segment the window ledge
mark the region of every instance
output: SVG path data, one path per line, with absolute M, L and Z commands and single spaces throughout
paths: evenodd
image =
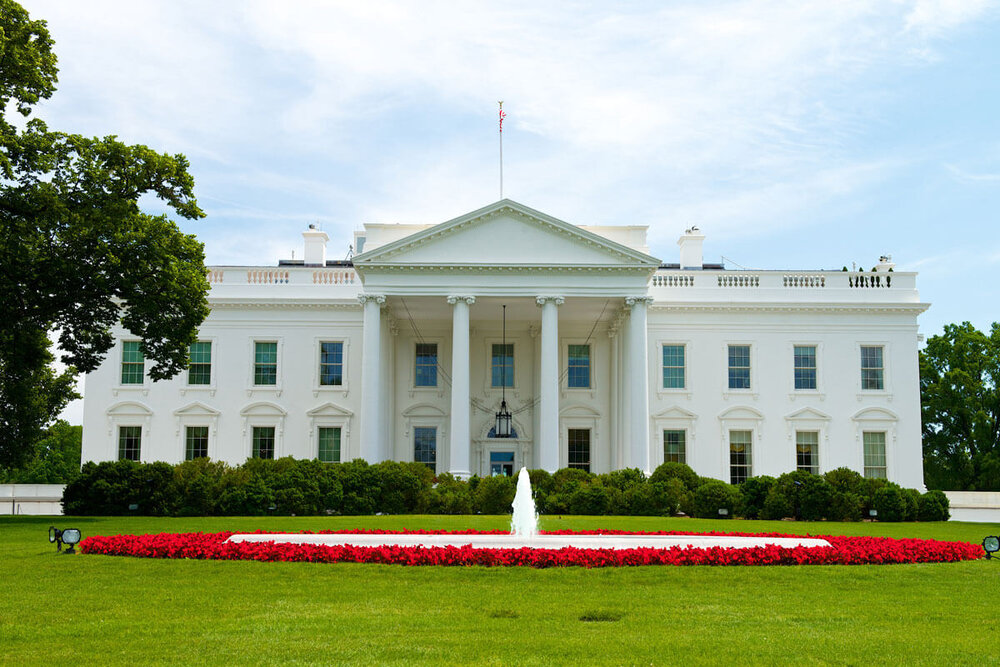
M 140 393 L 144 396 L 148 395 L 149 387 L 145 385 L 120 385 L 112 388 L 113 396 L 117 397 L 120 392 L 131 393 Z
M 789 400 L 794 401 L 797 399 L 817 399 L 825 402 L 826 394 L 817 390 L 795 390 L 789 394 Z
M 740 398 L 750 396 L 755 402 L 759 397 L 759 393 L 750 389 L 743 390 L 735 389 L 729 389 L 722 392 L 724 400 L 728 400 L 731 398 Z
M 863 391 L 857 394 L 857 400 L 860 402 L 866 398 L 879 397 L 883 397 L 890 402 L 893 400 L 893 394 L 885 390 L 861 390 Z

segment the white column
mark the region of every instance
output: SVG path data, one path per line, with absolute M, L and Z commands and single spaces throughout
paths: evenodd
M 629 466 L 650 473 L 649 440 L 649 400 L 647 346 L 647 305 L 653 301 L 649 297 L 628 297 L 625 304 L 631 308 L 628 337 L 629 357 L 630 413 L 628 417 L 630 423 Z
M 360 434 L 360 457 L 370 463 L 375 463 L 381 460 L 381 405 L 383 392 L 381 385 L 381 309 L 385 301 L 385 295 L 361 294 L 357 297 L 363 306 L 363 339 L 362 360 Z
M 475 301 L 474 296 L 449 296 L 446 301 L 453 306 L 453 315 L 451 411 L 449 471 L 452 475 L 464 479 L 471 477 L 470 464 L 470 377 L 469 308 Z
M 542 317 L 540 353 L 539 421 L 538 436 L 535 445 L 538 452 L 539 467 L 549 472 L 555 472 L 559 466 L 559 389 L 558 306 L 564 304 L 564 298 L 559 296 L 538 296 L 535 301 L 542 309 Z

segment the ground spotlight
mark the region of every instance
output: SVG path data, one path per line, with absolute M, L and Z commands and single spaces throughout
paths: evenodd
M 982 543 L 983 548 L 986 553 L 986 558 L 988 559 L 992 558 L 994 553 L 1000 551 L 1000 536 L 986 536 Z
M 81 533 L 79 529 L 73 528 L 65 529 L 61 530 L 53 526 L 50 526 L 48 536 L 49 542 L 57 544 L 57 551 L 62 551 L 63 544 L 67 545 L 68 547 L 65 553 L 76 553 L 74 547 L 81 541 Z

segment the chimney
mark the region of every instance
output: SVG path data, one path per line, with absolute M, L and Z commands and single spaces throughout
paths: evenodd
M 326 262 L 326 244 L 330 238 L 325 232 L 318 230 L 314 224 L 310 224 L 308 229 L 303 232 L 304 244 L 304 265 L 312 265 L 325 266 Z
M 680 248 L 680 269 L 697 269 L 699 270 L 703 268 L 703 258 L 702 245 L 705 237 L 696 226 L 692 226 L 680 237 L 677 243 Z

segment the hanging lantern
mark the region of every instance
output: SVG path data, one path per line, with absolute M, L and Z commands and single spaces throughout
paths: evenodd
M 495 437 L 502 438 L 507 438 L 511 437 L 511 425 L 512 417 L 505 400 L 505 391 L 506 383 L 505 372 L 507 364 L 506 360 L 505 321 L 506 305 L 503 305 L 503 346 L 502 346 L 504 357 L 502 361 L 501 372 L 502 400 L 500 409 L 496 414 L 496 420 L 494 429 Z

